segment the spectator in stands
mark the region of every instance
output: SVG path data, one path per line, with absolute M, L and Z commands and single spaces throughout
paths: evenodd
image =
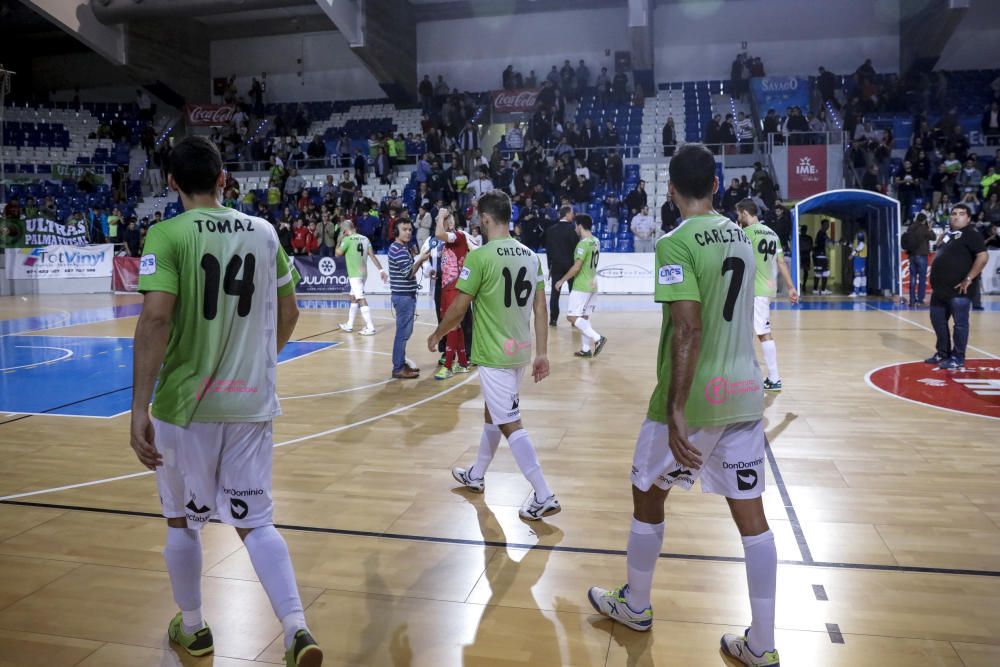
M 862 189 L 876 192 L 880 192 L 880 182 L 879 169 L 878 165 L 873 163 L 868 168 L 862 178 Z
M 737 54 L 731 66 L 730 79 L 730 90 L 733 97 L 742 100 L 746 93 L 744 82 L 746 54 L 741 53 Z
M 649 213 L 649 208 L 644 206 L 632 219 L 630 225 L 631 231 L 635 237 L 635 252 L 649 253 L 653 251 L 655 242 L 656 230 L 656 226 L 653 218 Z
M 506 148 L 511 151 L 521 151 L 524 147 L 524 135 L 519 123 L 514 123 L 507 131 L 505 137 Z
M 981 128 L 987 146 L 997 145 L 1000 141 L 1000 102 L 994 100 L 985 111 L 981 123 Z
M 580 59 L 576 72 L 576 88 L 578 91 L 582 91 L 590 85 L 590 78 L 591 74 L 583 59 Z
M 660 229 L 662 235 L 668 233 L 677 227 L 680 221 L 681 215 L 678 208 L 668 193 L 667 198 L 661 207 L 660 212 Z
M 662 130 L 662 148 L 664 157 L 669 157 L 673 155 L 677 144 L 677 139 L 673 117 L 669 116 Z
M 306 182 L 304 177 L 300 176 L 296 168 L 292 168 L 289 177 L 285 183 L 284 192 L 286 201 L 295 203 L 306 186 Z
M 324 167 L 326 154 L 327 153 L 325 144 L 322 140 L 321 136 L 317 134 L 308 145 L 306 153 L 310 159 L 309 163 L 310 167 L 315 168 Z
M 418 86 L 418 92 L 423 112 L 427 114 L 431 113 L 433 109 L 434 93 L 434 86 L 430 79 L 429 75 L 424 75 Z
M 574 212 L 581 213 L 585 212 L 592 196 L 593 189 L 591 181 L 582 173 L 578 173 L 570 189 L 573 200 Z
M 381 184 L 386 185 L 390 184 L 392 175 L 392 165 L 388 154 L 383 150 L 379 148 L 378 154 L 375 160 L 375 174 Z
M 817 84 L 821 97 L 821 99 L 824 104 L 828 102 L 838 109 L 841 108 L 836 97 L 836 78 L 833 73 L 820 66 Z
M 981 191 L 983 198 L 989 198 L 992 193 L 1000 191 L 1000 174 L 997 173 L 997 166 L 1000 166 L 1000 158 L 995 158 L 995 164 L 988 167 L 987 172 L 980 182 Z
M 347 167 L 351 166 L 352 152 L 352 144 L 347 132 L 342 132 L 337 144 L 337 152 L 340 158 L 339 167 Z
M 904 161 L 902 169 L 897 175 L 894 180 L 897 196 L 900 202 L 901 208 L 904 218 L 909 216 L 909 212 L 915 199 L 922 193 L 923 187 L 923 183 L 919 177 L 915 174 L 911 161 Z
M 356 195 L 358 191 L 357 185 L 352 181 L 350 171 L 344 169 L 339 186 L 340 207 L 346 210 L 350 209 L 354 206 Z
M 489 170 L 487 166 L 480 166 L 478 172 L 478 177 L 470 182 L 467 189 L 470 195 L 470 203 L 474 205 L 482 195 L 496 188 L 489 176 Z
M 334 182 L 334 176 L 331 174 L 327 174 L 325 182 L 320 189 L 320 195 L 325 200 L 331 193 L 335 198 L 340 190 Z
M 133 215 L 128 218 L 128 223 L 123 235 L 129 257 L 140 257 L 140 247 L 141 233 L 136 217 Z
M 648 198 L 645 189 L 645 181 L 640 180 L 637 185 L 636 189 L 629 192 L 624 201 L 625 201 L 629 216 L 633 216 L 648 206 Z
M 753 136 L 753 124 L 750 118 L 747 117 L 743 111 L 738 112 L 734 128 L 736 133 L 736 137 L 739 144 L 741 153 L 748 153 L 752 152 Z
M 307 247 L 310 243 L 308 238 L 309 232 L 301 218 L 294 221 L 293 226 L 293 236 L 291 241 L 294 255 L 299 256 L 303 256 L 307 255 Z M 287 219 L 283 214 L 282 221 Z
M 744 198 L 744 196 L 739 179 L 733 178 L 730 184 L 725 190 L 723 195 L 721 204 L 723 213 L 730 217 L 736 213 L 736 204 Z
M 317 239 L 319 255 L 322 257 L 333 257 L 338 243 L 340 232 L 340 228 L 339 221 L 325 209 L 322 214 L 321 221 L 316 227 L 315 235 Z
M 977 167 L 975 158 L 969 157 L 965 162 L 964 168 L 958 174 L 956 178 L 956 183 L 959 188 L 960 192 L 968 192 L 978 190 L 981 186 L 981 182 L 983 178 L 982 174 Z
M 618 71 L 614 76 L 612 84 L 612 94 L 616 103 L 620 105 L 627 104 L 629 100 L 628 89 L 628 78 L 624 72 Z

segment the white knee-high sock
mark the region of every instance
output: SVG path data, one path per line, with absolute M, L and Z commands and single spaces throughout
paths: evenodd
M 776 345 L 775 340 L 769 340 L 761 343 L 763 353 L 768 372 L 768 379 L 773 382 L 780 381 L 780 376 L 778 371 Z
M 574 326 L 582 332 L 587 337 L 596 343 L 602 336 L 594 330 L 589 320 L 579 316 L 574 322 Z
M 283 538 L 273 525 L 253 529 L 247 536 L 244 541 L 255 571 L 272 605 L 273 610 L 281 622 L 284 630 L 285 647 L 290 646 L 298 629 L 307 629 L 303 608 L 296 583 L 295 576 L 287 546 Z
M 353 328 L 359 307 L 356 302 L 352 302 L 350 306 L 349 312 L 349 316 L 347 324 L 348 328 Z
M 360 311 L 365 323 L 367 328 L 374 328 L 371 315 L 369 306 L 365 305 L 360 307 Z
M 507 439 L 513 456 L 522 473 L 532 486 L 537 500 L 542 501 L 553 495 L 551 490 L 547 484 L 537 457 L 535 449 L 526 430 L 520 429 L 512 433 Z
M 644 523 L 633 517 L 627 548 L 627 562 L 628 584 L 627 603 L 635 611 L 641 611 L 650 606 L 651 590 L 655 568 L 662 546 L 664 536 L 665 522 L 654 524 Z
M 199 531 L 185 528 L 168 527 L 166 544 L 163 553 L 171 583 L 174 599 L 181 611 L 185 631 L 192 632 L 204 627 L 202 612 L 201 589 L 200 589 L 203 558 Z
M 748 639 L 750 650 L 758 656 L 764 652 L 774 650 L 774 637 L 777 555 L 773 533 L 769 530 L 761 534 L 742 538 L 745 556 L 745 562 L 752 615 L 752 622 Z
M 474 465 L 470 467 L 468 473 L 470 478 L 479 479 L 483 479 L 498 449 L 502 435 L 500 430 L 495 424 L 485 424 L 481 437 L 477 460 Z

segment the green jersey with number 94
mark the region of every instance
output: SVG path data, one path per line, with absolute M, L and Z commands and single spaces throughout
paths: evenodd
M 267 421 L 280 414 L 275 388 L 277 356 L 276 334 L 278 297 L 292 295 L 299 277 L 279 243 L 276 232 L 268 221 L 225 208 L 190 210 L 150 228 L 140 262 L 139 291 L 144 292 L 167 292 L 176 297 L 169 340 L 152 407 L 153 417 L 186 428 L 190 422 L 244 422 Z
M 494 368 L 516 368 L 530 364 L 532 359 L 531 321 L 535 291 L 544 289 L 543 273 L 540 259 L 534 252 L 514 239 L 507 237 L 492 241 L 468 254 L 457 284 L 459 291 L 474 297 L 473 340 L 472 361 L 478 365 Z

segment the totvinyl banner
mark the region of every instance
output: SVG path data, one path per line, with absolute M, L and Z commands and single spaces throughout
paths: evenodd
M 805 146 L 789 146 L 787 160 L 787 177 L 788 188 L 787 198 L 794 200 L 798 200 L 827 191 L 827 149 L 826 145 L 812 146 Z
M 223 126 L 230 122 L 236 111 L 235 105 L 200 104 L 188 104 L 184 108 L 186 118 L 188 126 Z
M 63 278 L 94 278 L 111 277 L 114 253 L 112 244 L 90 246 L 46 246 L 31 248 L 5 249 L 7 279 L 27 279 L 31 280 Z
M 139 267 L 140 259 L 136 257 L 129 257 L 115 256 L 113 262 L 112 287 L 113 292 L 138 292 Z
M 788 107 L 799 106 L 805 114 L 810 109 L 810 87 L 809 80 L 805 78 L 790 76 L 754 77 L 750 80 L 752 93 L 762 116 L 770 109 L 775 109 L 779 114 L 783 114 Z
M 346 293 L 350 291 L 350 286 L 345 263 L 343 257 L 298 256 L 293 259 L 295 267 L 301 276 L 295 291 L 299 294 L 322 293 Z

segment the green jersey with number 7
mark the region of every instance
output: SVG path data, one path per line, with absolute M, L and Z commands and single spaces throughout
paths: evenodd
M 468 254 L 457 284 L 457 290 L 474 297 L 473 340 L 472 361 L 478 365 L 493 368 L 516 368 L 531 364 L 532 357 L 531 321 L 535 291 L 544 289 L 543 273 L 540 259 L 532 250 L 510 237 L 493 240 Z
M 655 301 L 664 304 L 657 364 L 657 383 L 648 407 L 647 418 L 664 424 L 667 420 L 666 408 L 672 368 L 671 349 L 675 329 L 670 316 L 670 303 L 676 301 L 696 301 L 701 303 L 700 315 L 702 324 L 700 351 L 691 390 L 685 406 L 686 421 L 691 426 L 717 426 L 761 419 L 763 414 L 763 391 L 753 345 L 753 318 L 755 263 L 754 250 L 750 240 L 737 224 L 717 214 L 690 217 L 656 243 Z
M 176 296 L 171 332 L 151 410 L 156 419 L 186 428 L 190 422 L 243 422 L 268 421 L 280 413 L 275 387 L 277 356 L 277 297 L 292 295 L 299 276 L 280 245 L 271 223 L 227 208 L 193 209 L 149 228 L 140 264 L 139 292 L 166 292 Z

